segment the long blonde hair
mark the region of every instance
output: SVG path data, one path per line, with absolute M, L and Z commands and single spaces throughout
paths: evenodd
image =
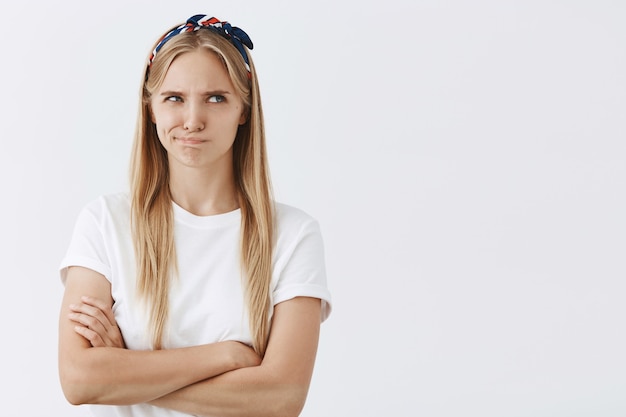
M 272 270 L 272 256 L 274 221 L 273 199 L 267 162 L 263 116 L 256 73 L 252 60 L 248 53 L 250 74 L 241 55 L 228 40 L 210 30 L 202 30 L 178 34 L 164 45 L 144 73 L 139 111 L 131 160 L 131 222 L 137 265 L 137 288 L 139 297 L 149 305 L 150 325 L 153 349 L 161 349 L 163 345 L 163 334 L 169 311 L 168 292 L 171 279 L 177 272 L 172 203 L 169 186 L 169 171 L 167 153 L 160 143 L 151 117 L 150 96 L 159 88 L 172 62 L 181 54 L 203 48 L 213 51 L 220 58 L 244 104 L 247 117 L 246 123 L 239 127 L 233 147 L 233 167 L 241 214 L 241 240 L 240 244 L 242 272 L 245 282 L 245 295 L 254 350 L 262 356 L 265 352 L 269 334 L 270 286 Z

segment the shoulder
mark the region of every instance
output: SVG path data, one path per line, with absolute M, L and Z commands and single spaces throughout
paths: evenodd
M 289 254 L 304 242 L 316 242 L 315 246 L 321 246 L 322 242 L 321 230 L 318 221 L 312 216 L 303 210 L 292 206 L 280 203 L 275 203 L 275 216 L 276 256 L 279 257 L 282 255 Z
M 130 199 L 128 193 L 121 193 L 108 194 L 102 195 L 90 201 L 84 205 L 78 217 L 77 224 L 87 225 L 91 225 L 101 230 L 108 229 L 112 227 L 116 229 L 129 227 L 130 219 Z
M 61 265 L 61 276 L 64 281 L 69 266 L 82 266 L 95 271 L 111 280 L 112 274 L 112 266 L 115 262 L 115 253 L 132 253 L 127 250 L 119 250 L 121 244 L 125 249 L 133 246 L 128 244 L 130 233 L 129 205 L 127 196 L 120 194 L 103 195 L 85 204 L 79 214 L 75 224 L 72 238 L 68 249 Z
M 292 233 L 310 228 L 318 229 L 318 223 L 316 219 L 303 210 L 289 205 L 278 202 L 275 202 L 275 215 L 277 231 L 279 234 L 292 232 Z
M 315 218 L 303 210 L 283 204 L 277 203 L 275 207 L 276 217 L 276 244 L 274 253 L 273 286 L 273 299 L 274 305 L 298 296 L 318 298 L 322 300 L 322 321 L 327 318 L 331 310 L 331 298 L 326 281 L 324 246 L 322 235 L 318 222 Z
M 98 197 L 90 201 L 84 206 L 83 211 L 98 217 L 109 215 L 124 215 L 130 212 L 130 199 L 128 193 L 120 192 L 119 193 L 105 194 Z

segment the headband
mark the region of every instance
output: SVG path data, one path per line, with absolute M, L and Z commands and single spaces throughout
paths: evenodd
M 206 15 L 194 15 L 187 20 L 186 23 L 175 28 L 164 35 L 157 44 L 149 59 L 148 67 L 150 67 L 156 55 L 166 42 L 178 34 L 185 32 L 192 32 L 204 28 L 212 30 L 231 42 L 237 49 L 243 57 L 247 69 L 250 74 L 250 68 L 247 54 L 243 46 L 245 45 L 248 49 L 253 49 L 253 44 L 246 32 L 239 28 L 231 26 L 227 21 L 221 21 L 214 17 L 210 17 Z

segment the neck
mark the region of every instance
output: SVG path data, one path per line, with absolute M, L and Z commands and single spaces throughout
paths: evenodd
M 173 201 L 187 211 L 198 216 L 205 216 L 226 213 L 239 208 L 238 193 L 235 184 L 234 175 L 231 164 L 228 169 L 202 170 L 186 167 L 179 167 L 170 170 L 170 191 Z

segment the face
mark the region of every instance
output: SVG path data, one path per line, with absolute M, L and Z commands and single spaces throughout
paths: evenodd
M 231 81 L 220 59 L 216 54 L 204 48 L 178 56 L 172 63 L 160 88 L 153 93 L 151 100 L 152 117 L 161 143 L 167 151 L 170 170 L 175 170 L 183 167 L 205 169 L 232 169 L 232 147 L 239 124 L 245 123 L 244 106 Z

